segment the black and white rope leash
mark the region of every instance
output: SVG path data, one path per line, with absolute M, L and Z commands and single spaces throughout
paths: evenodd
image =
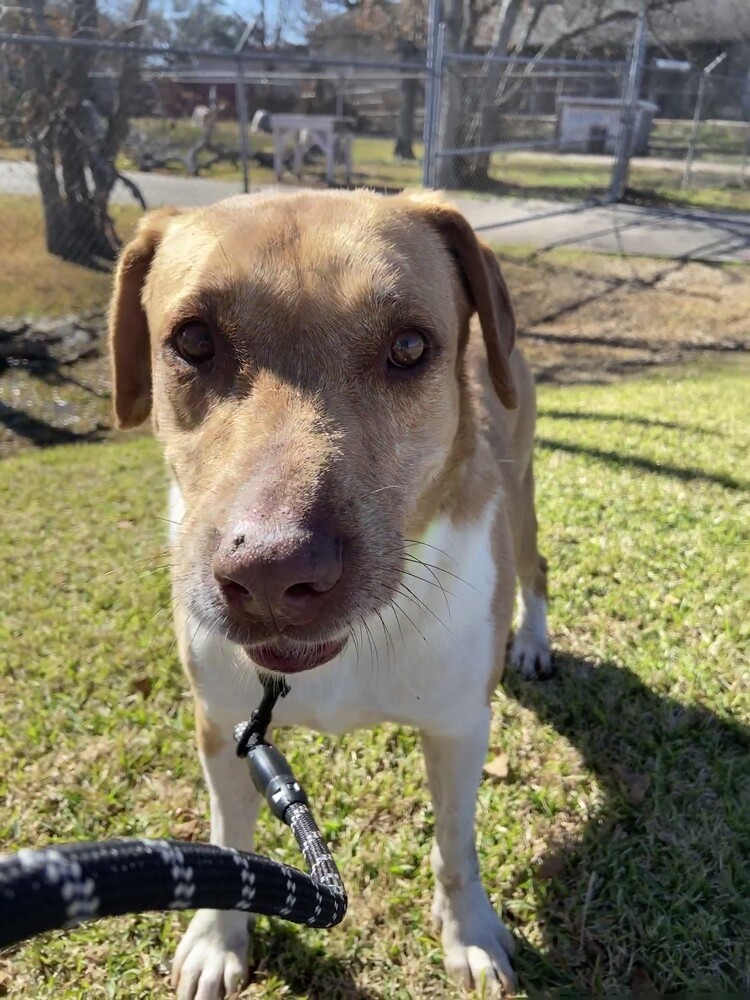
M 282 754 L 264 738 L 277 697 L 288 694 L 287 685 L 266 681 L 263 700 L 248 722 L 235 728 L 238 755 L 246 757 L 255 786 L 265 797 L 273 813 L 289 826 L 305 859 L 309 874 L 260 856 L 228 848 L 170 840 L 126 839 L 96 843 L 70 844 L 0 856 L 0 947 L 8 946 L 53 929 L 70 928 L 88 919 L 158 910 L 207 908 L 244 911 L 273 916 L 319 928 L 333 927 L 343 919 L 347 906 L 346 892 L 333 859 L 310 812 L 305 794 Z

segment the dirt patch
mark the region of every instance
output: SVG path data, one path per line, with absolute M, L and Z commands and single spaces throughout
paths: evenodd
M 607 382 L 653 366 L 672 365 L 707 356 L 748 350 L 750 343 L 750 268 L 739 265 L 719 265 L 604 256 L 561 251 L 525 256 L 510 252 L 501 256 L 518 314 L 521 342 L 540 382 Z M 30 447 L 106 438 L 110 433 L 109 375 L 104 340 L 104 319 L 87 317 L 87 329 L 95 332 L 84 356 L 67 362 L 59 357 L 0 356 L 0 457 Z
M 522 345 L 533 366 L 538 381 L 573 382 L 607 382 L 647 367 L 679 364 L 705 356 L 747 350 L 750 345 L 750 269 L 744 266 L 710 264 L 559 252 L 522 257 L 501 254 L 506 276 L 515 300 Z

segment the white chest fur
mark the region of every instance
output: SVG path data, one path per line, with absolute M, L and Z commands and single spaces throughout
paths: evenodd
M 488 505 L 481 519 L 456 529 L 447 518 L 434 522 L 420 544 L 410 550 L 419 562 L 409 562 L 402 592 L 395 598 L 395 606 L 372 618 L 336 659 L 321 667 L 290 678 L 291 694 L 277 703 L 273 721 L 279 725 L 299 725 L 325 732 L 339 732 L 389 721 L 416 726 L 429 725 L 432 731 L 451 731 L 456 720 L 486 703 L 488 682 L 494 667 L 495 646 L 492 606 L 497 571 L 492 554 L 491 533 L 497 510 L 497 501 Z M 256 674 L 237 662 L 235 647 L 225 639 L 189 619 L 185 626 L 190 643 L 194 687 L 208 714 L 219 726 L 230 726 L 249 715 L 263 694 Z M 170 521 L 180 524 L 184 507 L 177 487 L 170 491 Z

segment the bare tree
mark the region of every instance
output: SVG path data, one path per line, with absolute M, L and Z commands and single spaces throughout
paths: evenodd
M 350 19 L 350 25 L 365 35 L 378 40 L 405 62 L 418 61 L 424 50 L 426 34 L 427 0 L 334 0 L 335 6 L 340 12 L 334 18 L 346 14 Z M 394 155 L 402 159 L 416 159 L 413 148 L 416 110 L 421 84 L 418 78 L 404 74 L 400 87 L 400 101 L 394 148 Z M 308 32 L 330 20 L 332 5 L 322 0 L 303 0 Z
M 479 21 L 493 18 L 491 43 L 484 56 L 477 51 L 477 61 L 488 55 L 479 84 L 473 78 L 470 89 L 464 92 L 459 75 L 449 71 L 444 82 L 441 132 L 443 148 L 489 147 L 495 143 L 498 113 L 515 89 L 511 82 L 518 69 L 514 60 L 523 53 L 546 8 L 554 5 L 552 0 L 497 0 L 488 8 L 484 7 L 485 0 L 446 0 L 444 18 L 446 25 L 445 45 L 448 52 L 474 51 Z M 536 51 L 536 56 L 548 56 L 567 52 L 571 45 L 592 37 L 609 25 L 633 23 L 641 7 L 641 0 L 576 0 L 575 4 L 554 4 L 566 15 L 561 26 Z M 437 174 L 437 185 L 445 188 L 482 187 L 487 185 L 490 153 L 440 158 Z M 644 0 L 647 15 L 678 9 L 682 0 Z
M 23 64 L 23 123 L 27 140 L 35 156 L 48 251 L 65 259 L 92 266 L 114 259 L 120 245 L 108 207 L 112 189 L 120 176 L 115 161 L 127 134 L 139 73 L 137 57 L 128 52 L 120 57 L 113 104 L 108 118 L 103 117 L 90 99 L 90 83 L 95 54 L 94 47 L 30 46 Z M 70 0 L 69 7 L 46 6 L 44 0 L 31 0 L 27 30 L 47 36 L 69 36 L 90 41 L 98 38 L 99 16 L 96 0 Z M 135 0 L 132 14 L 121 36 L 127 41 L 138 41 L 147 14 L 148 0 Z M 127 182 L 138 198 L 144 203 L 134 184 Z

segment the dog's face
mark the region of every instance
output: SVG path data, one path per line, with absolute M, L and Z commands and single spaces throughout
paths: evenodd
M 473 446 L 463 359 L 472 311 L 480 312 L 494 386 L 507 407 L 515 403 L 508 361 L 515 333 L 509 298 L 493 256 L 481 246 L 459 213 L 434 202 L 384 198 L 371 194 L 309 194 L 263 199 L 237 198 L 191 214 L 156 213 L 147 217 L 120 261 L 111 318 L 116 413 L 120 426 L 133 426 L 153 411 L 154 425 L 185 506 L 174 548 L 174 585 L 177 598 L 195 617 L 240 645 L 257 665 L 283 671 L 307 669 L 333 658 L 353 630 L 392 601 L 402 576 L 406 549 L 437 512 L 441 489 Z

